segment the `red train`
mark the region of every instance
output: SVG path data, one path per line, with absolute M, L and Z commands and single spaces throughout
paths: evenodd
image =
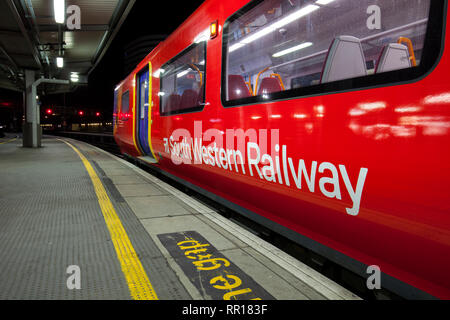
M 437 0 L 257 0 L 207 1 L 171 35 L 148 55 L 115 90 L 114 122 L 115 138 L 123 153 L 147 162 L 165 174 L 356 273 L 367 277 L 367 266 L 376 265 L 381 269 L 381 286 L 408 298 L 450 298 L 450 77 L 450 40 L 446 34 L 447 1 Z

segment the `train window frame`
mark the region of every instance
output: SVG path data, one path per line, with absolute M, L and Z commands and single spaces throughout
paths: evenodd
M 430 74 L 440 62 L 444 50 L 445 42 L 445 34 L 447 11 L 447 1 L 443 0 L 431 0 L 426 34 L 423 47 L 428 49 L 423 51 L 420 65 L 414 67 L 336 81 L 282 91 L 256 96 L 232 100 L 227 100 L 228 55 L 229 32 L 230 24 L 263 2 L 265 0 L 255 0 L 250 2 L 234 13 L 226 19 L 223 27 L 222 40 L 222 58 L 221 81 L 221 103 L 224 108 L 240 107 L 249 105 L 272 103 L 278 101 L 298 99 L 316 96 L 320 96 L 340 93 L 358 91 L 404 84 L 413 83 L 421 80 Z
M 136 121 L 139 121 L 145 119 L 145 104 L 141 105 L 142 92 L 141 91 L 141 84 L 140 79 L 141 75 L 147 72 L 149 73 L 148 81 L 150 86 L 149 90 L 152 90 L 151 85 L 151 81 L 150 77 L 152 76 L 150 73 L 150 69 L 148 63 L 136 73 L 135 81 L 136 81 L 134 93 L 135 108 L 136 115 L 133 115 L 136 117 Z M 151 109 L 150 105 L 149 106 L 149 110 Z M 149 105 L 151 102 L 149 100 Z
M 204 72 L 203 81 L 203 101 L 200 105 L 180 110 L 168 112 L 163 112 L 162 96 L 159 94 L 159 109 L 161 117 L 167 117 L 176 115 L 202 112 L 204 110 L 206 98 L 206 90 L 207 74 L 206 70 L 207 66 L 207 41 L 203 41 L 191 44 L 186 48 L 161 66 L 161 69 L 167 68 L 167 66 L 179 59 L 183 56 L 187 54 L 194 49 L 199 46 L 204 46 L 203 50 L 204 54 L 203 58 L 205 62 L 204 63 L 205 68 Z M 163 84 L 162 78 L 164 78 L 160 73 L 159 78 L 159 92 L 163 92 L 162 88 Z

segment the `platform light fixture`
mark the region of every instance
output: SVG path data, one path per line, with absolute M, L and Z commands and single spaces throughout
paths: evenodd
M 65 0 L 55 0 L 53 1 L 54 7 L 54 15 L 56 23 L 63 24 L 64 24 L 65 20 Z
M 71 81 L 73 82 L 77 82 L 79 81 L 79 77 L 78 73 L 74 72 L 72 72 L 70 78 Z
M 64 58 L 62 57 L 57 57 L 56 59 L 56 63 L 58 68 L 63 68 L 64 66 Z

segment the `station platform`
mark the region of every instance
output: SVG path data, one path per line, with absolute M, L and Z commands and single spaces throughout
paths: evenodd
M 66 138 L 44 138 L 41 149 L 24 149 L 20 138 L 8 136 L 0 140 L 0 300 L 246 300 L 358 300 L 357 296 L 221 215 L 213 209 L 124 160 L 88 144 Z

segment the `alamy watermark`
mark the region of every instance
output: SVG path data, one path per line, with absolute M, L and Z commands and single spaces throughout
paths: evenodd
M 81 28 L 81 10 L 79 6 L 75 5 L 70 5 L 69 7 L 68 5 L 66 12 L 67 16 L 66 21 L 66 25 L 69 30 L 80 30 Z
M 71 265 L 67 267 L 66 272 L 69 276 L 66 281 L 66 285 L 69 290 L 81 290 L 81 270 L 79 266 L 77 265 Z
M 381 270 L 379 266 L 375 265 L 372 265 L 367 268 L 366 273 L 370 275 L 367 279 L 366 284 L 367 288 L 370 290 L 377 290 L 381 289 Z

